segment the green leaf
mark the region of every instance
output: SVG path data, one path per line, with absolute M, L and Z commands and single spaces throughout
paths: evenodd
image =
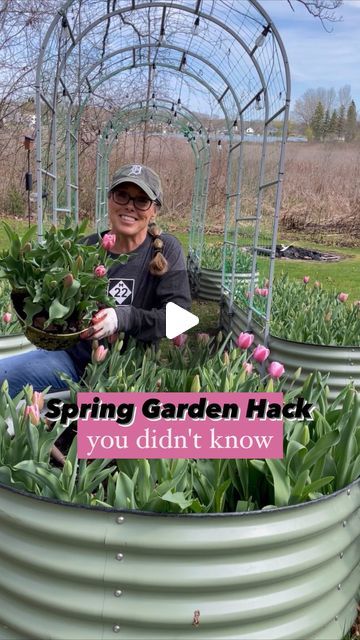
M 290 494 L 290 481 L 288 475 L 287 477 L 286 468 L 284 462 L 276 459 L 272 460 L 265 460 L 265 463 L 269 469 L 273 480 L 274 492 L 274 502 L 277 507 L 284 506 L 288 505 Z
M 51 304 L 49 310 L 49 321 L 45 324 L 49 325 L 52 321 L 66 318 L 66 317 L 69 312 L 69 307 L 61 304 L 57 297 Z

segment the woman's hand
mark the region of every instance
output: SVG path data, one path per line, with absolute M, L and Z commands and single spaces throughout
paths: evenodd
M 92 325 L 81 333 L 81 339 L 101 339 L 113 335 L 118 329 L 118 318 L 114 309 L 110 307 L 101 310 L 96 313 L 92 319 Z

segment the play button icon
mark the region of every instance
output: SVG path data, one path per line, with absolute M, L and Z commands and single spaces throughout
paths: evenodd
M 191 313 L 174 303 L 170 302 L 166 304 L 166 336 L 168 339 L 172 339 L 183 333 L 189 329 L 195 326 L 199 323 L 199 318 L 195 315 Z

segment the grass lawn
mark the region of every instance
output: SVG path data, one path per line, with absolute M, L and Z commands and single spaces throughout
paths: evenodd
M 326 238 L 322 237 L 322 243 L 315 242 L 313 238 L 294 238 L 287 234 L 285 240 L 279 237 L 279 241 L 288 244 L 292 243 L 296 245 L 336 253 L 345 257 L 338 262 L 331 263 L 312 261 L 276 259 L 275 275 L 279 276 L 283 273 L 287 273 L 291 278 L 302 279 L 304 275 L 310 276 L 311 282 L 320 281 L 324 288 L 350 294 L 349 302 L 360 299 L 360 247 L 338 247 L 330 242 L 326 245 Z M 200 325 L 192 331 L 213 331 L 217 326 L 219 312 L 217 303 L 194 301 L 193 312 L 200 317 Z M 7 222 L 20 234 L 24 233 L 28 227 L 27 220 L 15 219 L 8 217 Z M 175 234 L 180 241 L 187 256 L 189 237 L 187 232 L 176 232 Z M 259 257 L 259 266 L 260 276 L 266 277 L 268 260 Z M 7 237 L 3 229 L 0 233 L 0 250 L 7 246 Z M 222 235 L 211 235 L 206 238 L 209 243 L 216 242 L 222 239 Z M 347 238 L 342 238 L 341 243 L 345 242 Z

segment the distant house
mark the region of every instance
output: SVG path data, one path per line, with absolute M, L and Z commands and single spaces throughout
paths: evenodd
M 252 127 L 248 127 L 245 131 L 246 134 L 254 134 L 255 132 L 253 128 Z

